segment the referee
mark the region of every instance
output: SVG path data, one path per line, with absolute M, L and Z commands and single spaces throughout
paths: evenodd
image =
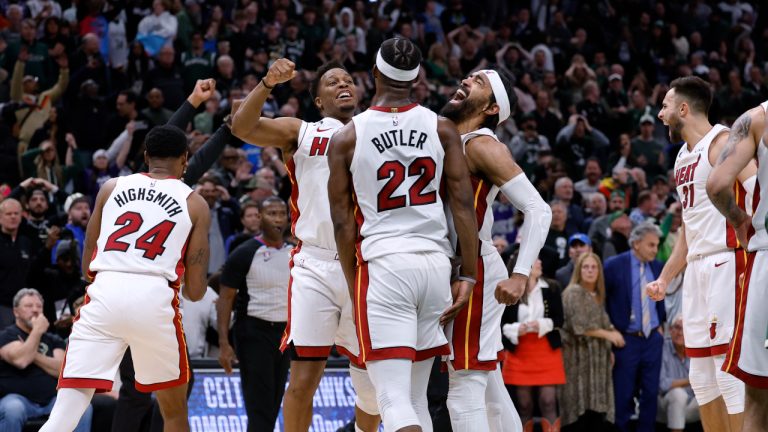
M 287 226 L 287 208 L 285 202 L 277 197 L 269 197 L 260 203 L 259 208 L 262 218 L 262 235 L 246 241 L 236 248 L 226 261 L 220 280 L 220 297 L 217 303 L 218 326 L 220 351 L 219 362 L 228 374 L 232 372 L 232 363 L 239 363 L 243 398 L 248 419 L 248 432 L 274 430 L 284 391 L 289 365 L 289 356 L 279 350 L 281 338 L 286 326 L 290 253 L 293 246 L 283 241 L 283 234 Z M 237 298 L 233 330 L 234 351 L 228 340 L 229 321 L 235 298 Z

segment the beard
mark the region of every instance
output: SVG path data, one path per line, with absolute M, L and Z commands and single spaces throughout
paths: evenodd
M 479 101 L 468 97 L 458 103 L 451 103 L 450 101 L 444 105 L 439 114 L 442 116 L 447 118 L 458 124 L 467 120 L 475 116 L 478 112 L 482 111 L 483 103 Z
M 672 144 L 677 144 L 683 142 L 682 131 L 683 125 L 679 118 L 674 118 L 674 121 L 669 121 L 669 137 Z

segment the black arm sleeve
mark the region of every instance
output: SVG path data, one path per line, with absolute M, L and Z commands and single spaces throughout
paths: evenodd
M 220 279 L 220 284 L 233 288 L 239 291 L 243 290 L 247 291 L 246 276 L 250 268 L 254 256 L 256 252 L 263 244 L 255 239 L 251 239 L 237 247 L 230 255 L 226 261 Z
M 194 153 L 188 165 L 186 173 L 184 175 L 183 180 L 186 184 L 191 186 L 195 184 L 203 175 L 216 161 L 223 150 L 232 137 L 230 129 L 223 124 L 203 145 L 198 151 Z M 191 107 L 188 102 L 184 103 Z
M 185 100 L 182 104 L 172 116 L 169 120 L 167 124 L 173 125 L 185 131 L 187 126 L 192 120 L 196 112 L 196 108 L 193 107 L 190 102 Z

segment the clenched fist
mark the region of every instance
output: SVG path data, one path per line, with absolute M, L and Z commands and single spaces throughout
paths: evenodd
M 275 61 L 269 69 L 266 75 L 262 81 L 268 87 L 273 87 L 278 84 L 286 82 L 290 80 L 296 76 L 295 65 L 292 61 L 282 58 Z

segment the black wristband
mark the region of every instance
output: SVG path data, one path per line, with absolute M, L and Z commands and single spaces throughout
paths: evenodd
M 265 80 L 262 79 L 261 82 L 262 85 L 268 89 L 270 89 L 270 90 L 274 89 L 274 86 L 268 86 L 265 81 Z

